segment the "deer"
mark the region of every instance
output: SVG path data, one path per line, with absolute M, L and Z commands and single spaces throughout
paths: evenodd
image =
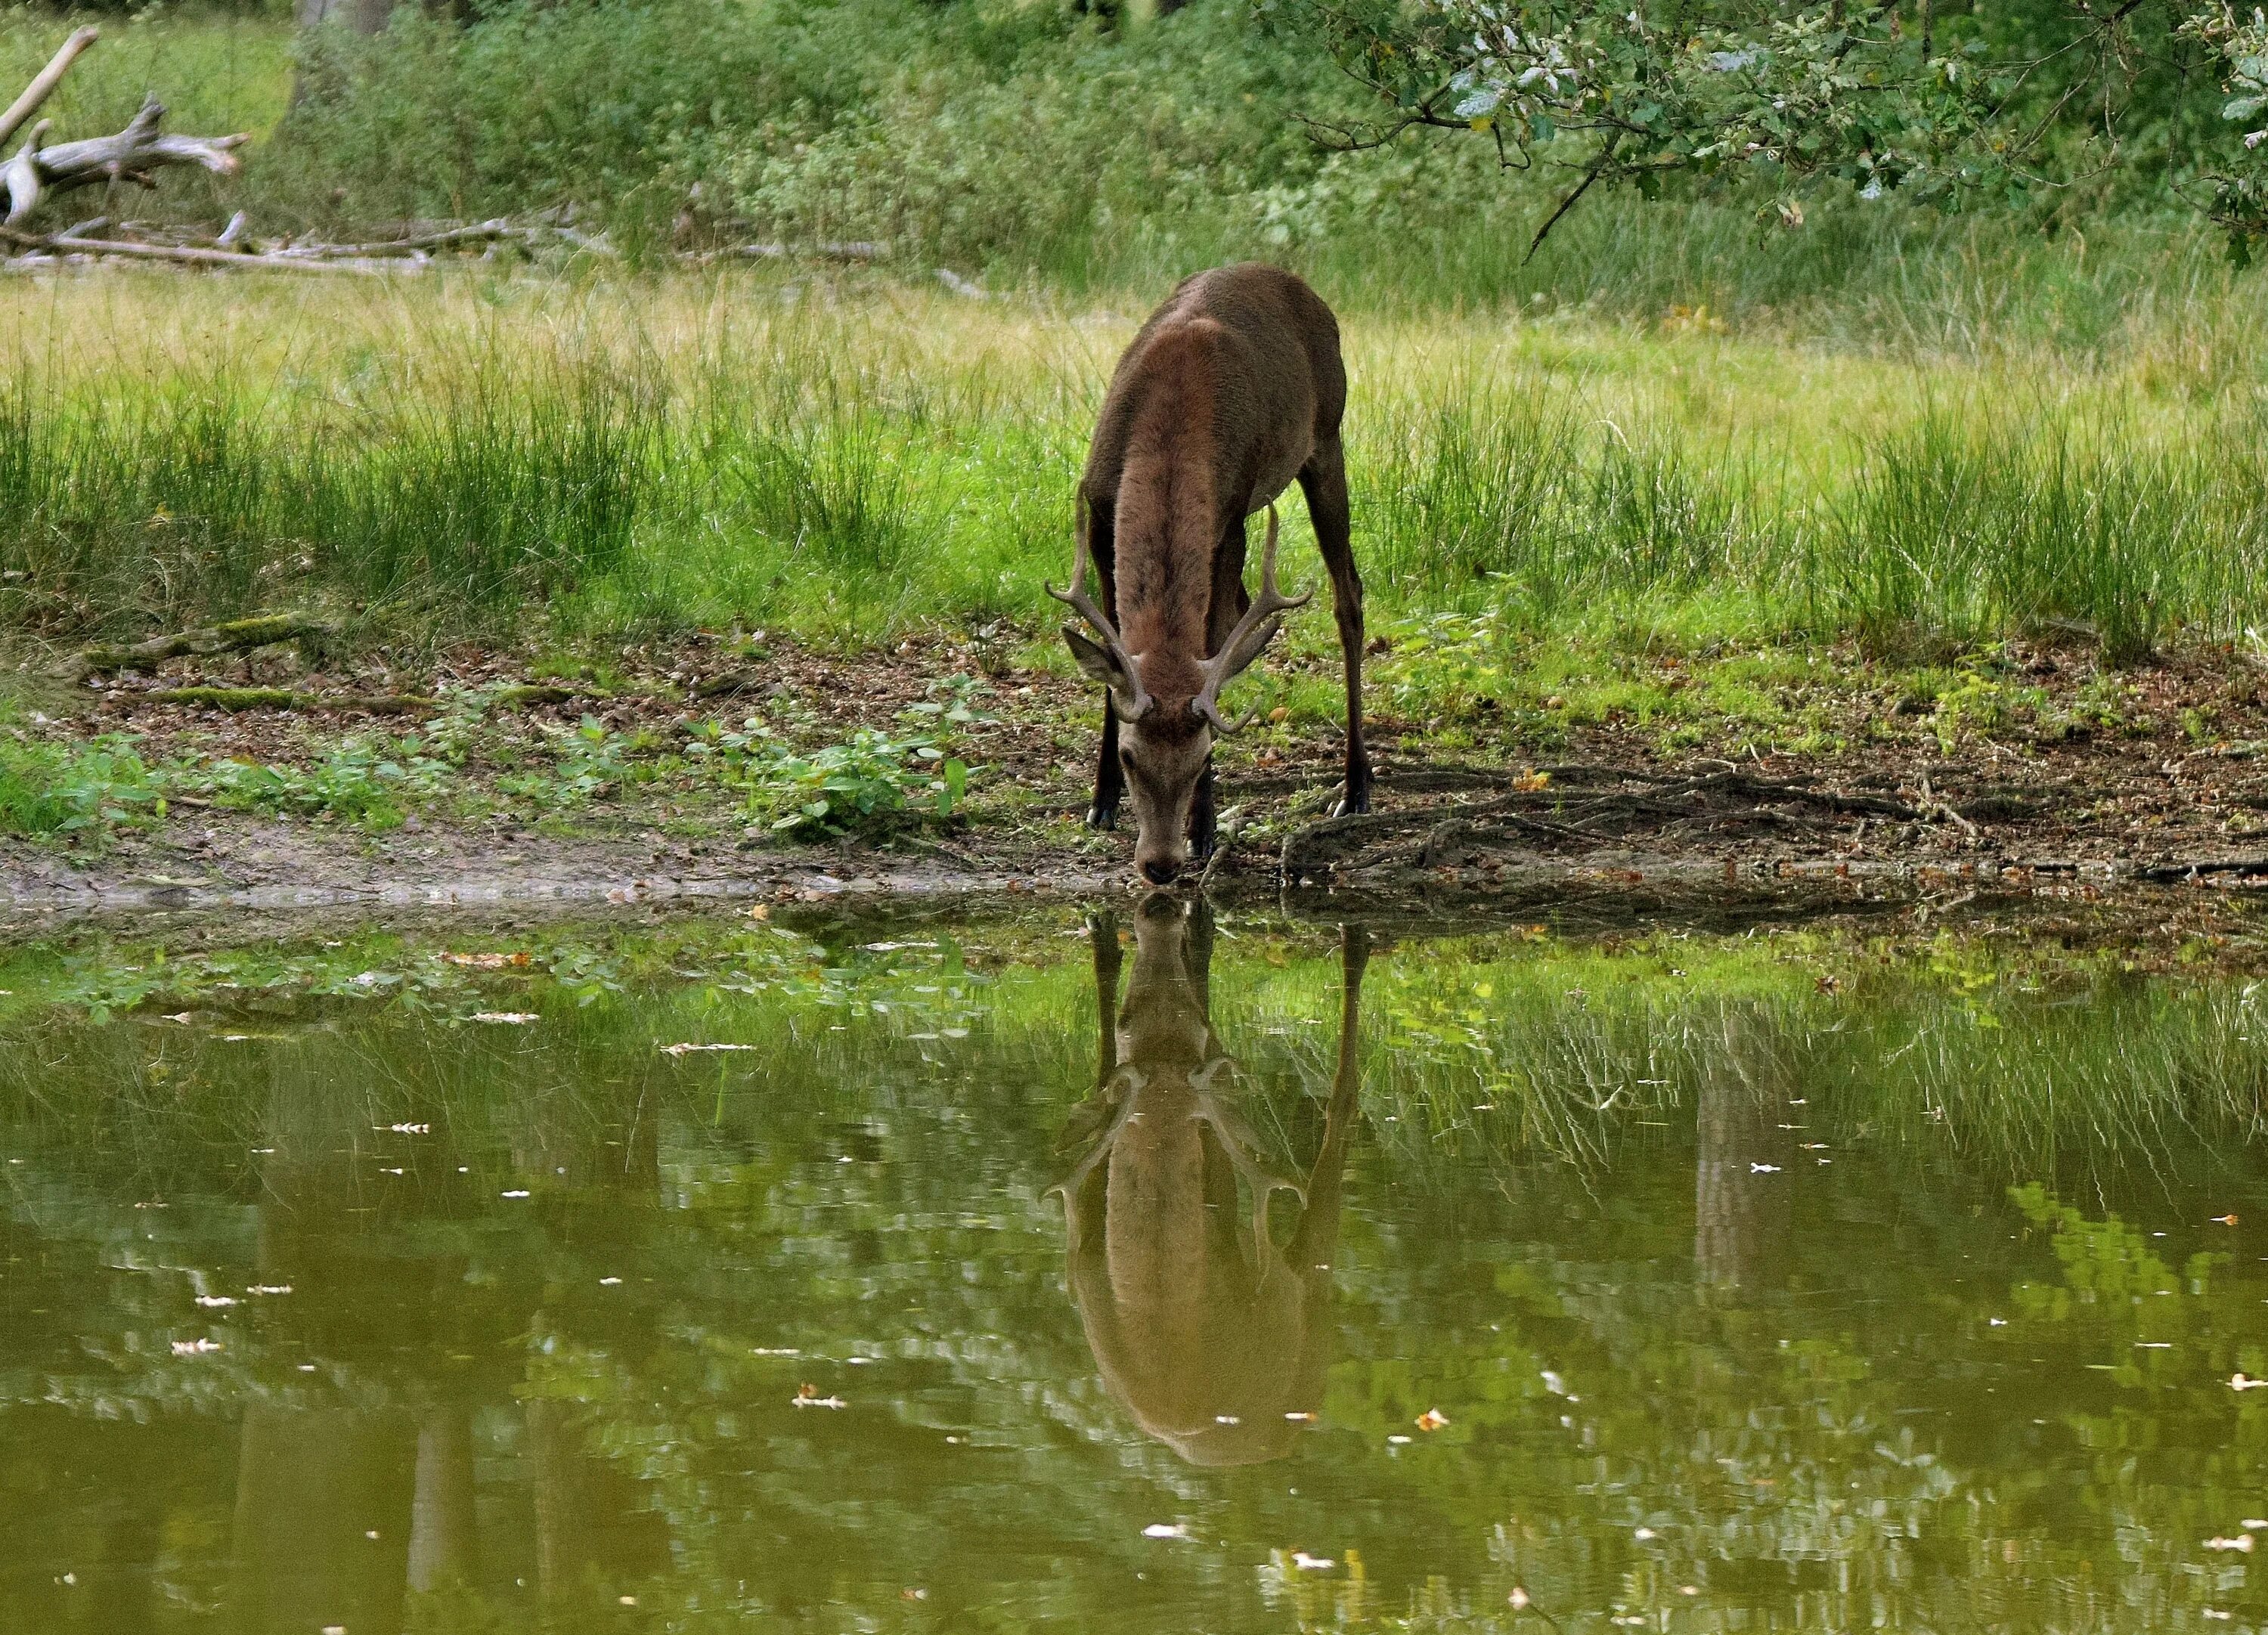
M 1239 1067 L 1214 1034 L 1208 1012 L 1211 924 L 1207 903 L 1158 892 L 1143 902 L 1134 920 L 1134 960 L 1119 1004 L 1123 951 L 1110 916 L 1091 921 L 1100 1039 L 1094 1094 L 1071 1116 L 1063 1145 L 1078 1157 L 1058 1192 L 1064 1206 L 1068 1282 L 1103 1383 L 1144 1431 L 1195 1465 L 1219 1467 L 1280 1458 L 1322 1403 L 1332 1331 L 1331 1264 L 1340 1227 L 1342 1182 L 1359 1112 L 1359 1003 L 1370 940 L 1358 926 L 1342 930 L 1339 1047 L 1317 1156 L 1301 1170 L 1253 1129 L 1237 1107 Z M 1270 1210 L 1273 1199 L 1288 1191 L 1297 1209 Z
M 1334 816 L 1369 811 L 1373 777 L 1361 732 L 1362 586 L 1353 556 L 1341 426 L 1348 391 L 1336 321 L 1329 307 L 1295 274 L 1252 262 L 1208 270 L 1186 279 L 1143 326 L 1116 366 L 1076 493 L 1075 563 L 1069 590 L 1046 589 L 1083 620 L 1062 630 L 1079 667 L 1105 689 L 1101 743 L 1087 826 L 1108 832 L 1130 792 L 1138 829 L 1134 865 L 1154 887 L 1171 884 L 1192 858 L 1210 859 L 1216 843 L 1213 745 L 1249 724 L 1251 714 L 1233 722 L 1220 708 L 1221 689 L 1259 659 L 1289 615 L 1313 598 L 1285 595 L 1277 585 L 1278 497 L 1298 480 L 1329 579 L 1345 674 L 1345 777 Z M 1247 520 L 1264 510 L 1268 518 L 1258 596 L 1246 592 Z

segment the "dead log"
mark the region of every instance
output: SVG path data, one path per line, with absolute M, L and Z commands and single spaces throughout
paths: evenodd
M 51 93 L 77 57 L 99 40 L 100 31 L 89 26 L 75 31 L 11 107 L 0 115 L 0 144 L 11 139 Z
M 335 636 L 336 626 L 302 611 L 263 615 L 164 636 L 127 645 L 98 645 L 83 650 L 71 663 L 72 680 L 81 681 L 96 674 L 153 666 L 176 657 L 213 655 L 251 649 L 289 640 L 316 642 Z
M 0 238 L 26 250 L 56 255 L 114 256 L 201 267 L 387 276 L 419 270 L 422 261 L 321 260 L 271 254 L 251 254 L 188 245 L 158 245 L 129 240 L 98 240 L 65 234 L 38 236 L 0 229 Z
M 164 105 L 152 95 L 125 129 L 113 136 L 40 146 L 48 122 L 36 124 L 24 147 L 0 169 L 0 188 L 9 195 L 4 225 L 16 227 L 45 199 L 76 188 L 124 180 L 154 187 L 151 172 L 167 166 L 194 165 L 220 175 L 233 175 L 242 167 L 236 151 L 250 139 L 247 132 L 213 138 L 163 134 Z
M 370 259 L 416 254 L 438 250 L 498 241 L 529 241 L 541 236 L 538 229 L 517 225 L 504 217 L 490 221 L 406 235 L 395 239 L 351 245 L 315 244 L 298 245 L 270 252 L 279 257 L 310 260 L 344 258 Z
M 436 711 L 441 707 L 438 700 L 410 694 L 366 695 L 324 695 L 284 689 L 197 687 L 151 690 L 131 697 L 135 704 L 163 704 L 219 709 L 233 712 L 259 709 L 297 711 L 332 710 L 372 714 L 402 714 Z

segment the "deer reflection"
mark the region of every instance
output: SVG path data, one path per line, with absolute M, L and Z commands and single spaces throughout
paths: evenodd
M 1160 895 L 1146 901 L 1135 919 L 1133 962 L 1122 1005 L 1116 1000 L 1123 959 L 1115 924 L 1106 918 L 1093 926 L 1101 1038 L 1097 1091 L 1075 1120 L 1068 1144 L 1084 1150 L 1064 1186 L 1070 1285 L 1103 1381 L 1145 1431 L 1197 1465 L 1263 1462 L 1288 1452 L 1300 1416 L 1320 1407 L 1329 1353 L 1330 1273 L 1339 1223 L 1341 1177 L 1357 1108 L 1358 1008 L 1368 940 L 1359 930 L 1344 932 L 1337 1060 L 1319 1153 L 1303 1174 L 1272 1153 L 1240 1109 L 1237 1064 L 1223 1050 L 1209 1018 L 1210 912 Z M 1286 1212 L 1270 1205 L 1285 1194 L 1293 1203 L 1287 1230 L 1273 1224 Z

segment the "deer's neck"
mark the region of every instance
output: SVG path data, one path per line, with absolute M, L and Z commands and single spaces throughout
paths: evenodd
M 1137 416 L 1117 493 L 1115 534 L 1116 615 L 1127 651 L 1142 660 L 1145 682 L 1153 693 L 1175 692 L 1205 652 L 1215 549 L 1221 529 L 1218 496 L 1215 404 L 1211 373 L 1190 360 L 1183 367 L 1160 370 L 1163 379 Z

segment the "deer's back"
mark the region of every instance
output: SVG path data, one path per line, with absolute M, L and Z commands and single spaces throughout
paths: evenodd
M 1346 396 L 1336 319 L 1322 300 L 1296 275 L 1260 263 L 1246 263 L 1204 271 L 1186 279 L 1145 323 L 1120 360 L 1099 419 L 1082 486 L 1098 504 L 1114 497 L 1129 462 L 1154 461 L 1198 465 L 1211 471 L 1217 502 L 1255 511 L 1286 487 L 1316 447 L 1336 438 Z

